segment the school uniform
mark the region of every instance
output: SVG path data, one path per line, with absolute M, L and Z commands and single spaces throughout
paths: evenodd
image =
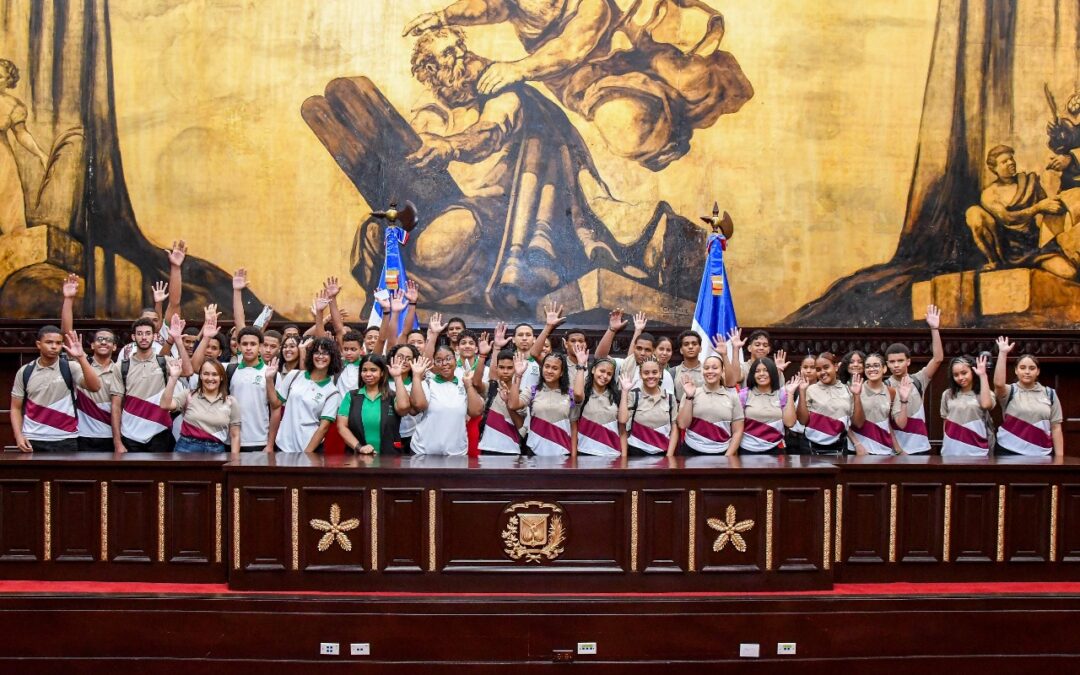
M 521 436 L 513 421 L 506 403 L 498 393 L 498 382 L 493 380 L 488 382 L 489 389 L 486 394 L 486 401 L 491 401 L 481 419 L 480 436 L 478 442 L 478 448 L 481 453 L 508 455 L 517 455 L 521 453 Z
M 538 389 L 524 393 L 523 410 L 528 410 L 529 416 L 526 443 L 535 456 L 562 456 L 570 454 L 572 448 L 571 441 L 571 414 L 573 410 L 572 396 L 542 384 Z
M 460 379 L 455 377 L 446 381 L 439 375 L 425 379 L 420 384 L 423 388 L 428 404 L 428 408 L 419 414 L 411 445 L 412 453 L 418 455 L 466 455 L 468 450 L 466 423 L 468 412 L 468 399 L 466 390 Z
M 739 454 L 775 454 L 784 448 L 785 430 L 783 419 L 783 408 L 787 401 L 785 390 L 780 389 L 766 393 L 754 387 L 739 391 L 739 397 L 742 402 L 744 419 L 744 430 Z
M 929 384 L 930 378 L 925 367 L 913 375 L 909 375 L 914 385 L 911 390 L 906 406 L 908 420 L 904 427 L 898 427 L 895 421 L 901 410 L 902 403 L 899 394 L 895 396 L 891 406 L 892 426 L 897 443 L 901 450 L 908 454 L 919 454 L 929 452 L 930 448 L 923 395 Z M 889 386 L 898 391 L 901 382 L 891 375 L 887 382 Z
M 78 422 L 72 390 L 68 388 L 60 369 L 60 356 L 50 365 L 42 365 L 40 358 L 36 359 L 28 381 L 24 388 L 24 373 L 32 364 L 23 365 L 16 373 L 11 396 L 23 400 L 23 413 L 22 434 L 29 441 L 36 451 L 56 451 L 73 452 L 77 450 Z M 68 362 L 73 386 L 78 387 L 83 383 L 82 367 L 76 362 Z
M 1063 423 L 1063 415 L 1060 401 L 1055 391 L 1038 383 L 1029 389 L 1014 383 L 1009 386 L 1009 390 L 1003 405 L 1003 422 L 997 433 L 996 441 L 999 454 L 1015 454 L 1033 456 L 1053 454 L 1052 425 Z
M 714 390 L 706 388 L 697 390 L 692 401 L 692 419 L 686 430 L 683 445 L 683 454 L 708 454 L 712 455 L 725 454 L 729 449 L 733 422 L 744 420 L 744 412 L 737 393 L 722 386 Z
M 892 401 L 890 400 L 889 389 L 883 385 L 880 391 L 873 390 L 865 381 L 859 396 L 865 420 L 861 426 L 852 425 L 851 430 L 856 439 L 864 448 L 868 454 L 877 455 L 890 455 L 895 454 L 892 435 L 891 420 Z
M 123 407 L 121 419 L 121 435 L 124 446 L 130 452 L 172 452 L 175 445 L 175 437 L 173 433 L 173 419 L 169 412 L 161 408 L 160 402 L 168 381 L 167 369 L 177 361 L 165 356 L 166 369 L 162 368 L 157 356 L 151 356 L 147 359 L 140 358 L 137 353 L 133 353 L 128 360 L 126 377 L 122 374 L 123 363 L 121 367 L 121 386 L 123 390 Z M 178 382 L 173 391 L 174 395 L 185 388 Z
M 628 454 L 637 456 L 648 455 L 659 455 L 667 453 L 676 415 L 674 396 L 661 388 L 657 394 L 650 395 L 639 389 L 633 389 L 625 394 L 630 397 L 628 404 L 631 418 L 627 421 L 628 439 Z
M 235 399 L 241 415 L 241 451 L 256 451 L 264 449 L 268 441 L 270 422 L 270 410 L 267 398 L 267 383 L 265 373 L 265 364 L 260 357 L 255 364 L 248 366 L 241 360 L 236 366 L 228 382 L 228 393 Z
M 96 359 L 91 358 L 89 362 L 101 381 L 101 388 L 96 392 L 91 392 L 81 387 L 76 388 L 76 403 L 78 422 L 78 447 L 79 451 L 104 452 L 114 452 L 114 447 L 111 422 L 112 406 L 112 397 L 122 395 L 123 391 L 120 382 L 120 365 L 111 360 L 105 365 L 98 363 Z
M 979 395 L 972 391 L 954 393 L 952 390 L 946 390 L 942 396 L 940 406 L 940 413 L 943 420 L 943 439 L 941 449 L 941 456 L 977 456 L 984 457 L 989 455 L 989 432 L 986 422 L 989 411 L 983 409 L 979 402 Z M 996 403 L 993 393 L 990 393 L 992 403 Z
M 843 454 L 846 447 L 846 436 L 853 410 L 853 398 L 847 386 L 839 382 L 828 385 L 819 382 L 809 386 L 805 392 L 809 417 L 804 433 L 810 450 L 813 454 Z
M 284 411 L 275 442 L 276 449 L 282 452 L 295 453 L 303 452 L 318 429 L 323 419 L 334 423 L 341 396 L 331 377 L 318 381 L 311 379 L 311 374 L 305 370 L 295 370 L 277 383 L 277 392 L 279 399 L 284 405 Z M 322 450 L 320 445 L 315 451 Z
M 618 406 L 613 399 L 609 389 L 602 393 L 592 389 L 585 402 L 574 411 L 577 421 L 577 444 L 578 454 L 606 457 L 620 457 L 622 453 L 621 437 L 618 422 Z

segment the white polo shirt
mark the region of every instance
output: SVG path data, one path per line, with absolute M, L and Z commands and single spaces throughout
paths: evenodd
M 468 441 L 466 427 L 468 400 L 466 390 L 460 379 L 445 380 L 437 376 L 430 378 L 425 378 L 422 384 L 428 404 L 427 409 L 419 414 L 415 430 L 412 436 L 411 447 L 413 453 L 419 455 L 466 455 L 468 448 Z

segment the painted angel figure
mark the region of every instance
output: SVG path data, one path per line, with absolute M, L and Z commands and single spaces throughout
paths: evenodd
M 14 151 L 9 140 L 9 132 L 20 145 L 36 157 L 44 170 L 49 157 L 40 147 L 26 126 L 28 112 L 23 102 L 8 92 L 16 86 L 20 78 L 18 67 L 10 60 L 0 58 L 0 233 L 7 234 L 23 229 L 27 226 L 24 192 Z

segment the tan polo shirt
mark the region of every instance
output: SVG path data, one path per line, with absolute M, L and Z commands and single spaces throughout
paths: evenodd
M 34 368 L 25 389 L 23 383 L 24 372 L 31 364 L 23 365 L 15 374 L 11 397 L 23 399 L 23 420 L 22 433 L 28 440 L 53 441 L 74 438 L 78 436 L 78 422 L 71 391 L 67 386 L 60 371 L 59 360 L 62 356 L 46 367 L 38 358 L 34 362 Z M 73 385 L 77 387 L 83 384 L 82 368 L 77 361 L 69 361 Z
M 229 427 L 241 425 L 241 412 L 240 407 L 232 396 L 219 395 L 212 399 L 206 398 L 200 391 L 183 389 L 177 392 L 174 399 L 176 409 L 182 413 L 183 419 L 180 434 L 203 440 L 214 440 L 227 444 L 229 443 Z

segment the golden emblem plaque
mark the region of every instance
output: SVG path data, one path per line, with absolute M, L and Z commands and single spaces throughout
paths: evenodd
M 540 564 L 546 560 L 554 560 L 565 551 L 563 545 L 567 536 L 564 510 L 556 504 L 537 501 L 527 501 L 513 504 L 504 509 L 504 515 L 510 515 L 500 535 L 505 545 L 504 551 L 511 559 Z

